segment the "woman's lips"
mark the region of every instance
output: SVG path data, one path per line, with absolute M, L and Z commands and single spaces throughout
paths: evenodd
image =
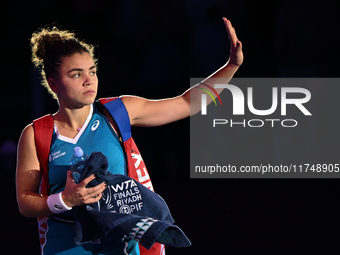
M 95 92 L 93 90 L 89 90 L 83 93 L 85 95 L 93 95 Z

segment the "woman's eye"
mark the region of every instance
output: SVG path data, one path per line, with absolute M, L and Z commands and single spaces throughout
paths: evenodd
M 71 77 L 78 78 L 80 77 L 80 74 L 78 73 L 76 74 L 75 74 Z
M 90 73 L 93 77 L 94 76 L 96 75 L 96 71 L 94 71 Z

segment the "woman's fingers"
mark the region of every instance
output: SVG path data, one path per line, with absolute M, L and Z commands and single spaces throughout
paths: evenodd
M 231 48 L 230 53 L 229 64 L 236 65 L 234 66 L 239 66 L 243 63 L 243 59 L 242 44 L 238 39 L 236 33 L 236 32 L 230 21 L 226 18 L 224 16 L 223 20 L 225 24 L 228 35 L 230 40 Z
M 86 188 L 87 184 L 91 182 L 92 180 L 96 178 L 94 174 L 86 178 L 81 182 L 78 184 L 74 183 L 71 171 L 67 171 L 67 182 L 65 187 L 64 194 L 66 199 L 65 203 L 69 206 L 76 206 L 93 203 L 98 202 L 101 197 L 102 192 L 104 191 L 106 187 L 106 183 L 104 182 L 94 187 Z
M 223 20 L 225 24 L 227 32 L 233 47 L 236 47 L 237 45 L 238 40 L 235 29 L 234 28 L 231 23 L 228 19 L 224 17 Z
M 89 183 L 96 178 L 95 174 L 93 174 L 88 177 L 84 179 L 79 183 L 82 187 L 86 187 L 88 183 Z
M 83 188 L 86 189 L 86 195 L 84 195 L 86 205 L 87 204 L 97 202 L 101 198 L 102 194 L 106 187 L 106 183 L 104 182 L 100 184 L 99 184 L 96 186 L 89 188 Z M 92 180 L 91 178 L 90 180 Z

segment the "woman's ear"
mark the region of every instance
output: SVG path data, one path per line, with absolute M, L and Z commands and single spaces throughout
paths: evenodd
M 47 82 L 52 91 L 56 94 L 60 93 L 59 92 L 59 88 L 58 90 L 57 84 L 55 80 L 56 79 L 50 78 L 48 78 Z

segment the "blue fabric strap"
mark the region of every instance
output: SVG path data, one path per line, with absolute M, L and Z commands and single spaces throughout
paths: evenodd
M 109 112 L 112 117 L 115 121 L 118 127 L 122 137 L 123 141 L 124 142 L 131 138 L 131 129 L 129 116 L 124 104 L 120 98 L 117 98 L 102 105 L 109 111 Z

